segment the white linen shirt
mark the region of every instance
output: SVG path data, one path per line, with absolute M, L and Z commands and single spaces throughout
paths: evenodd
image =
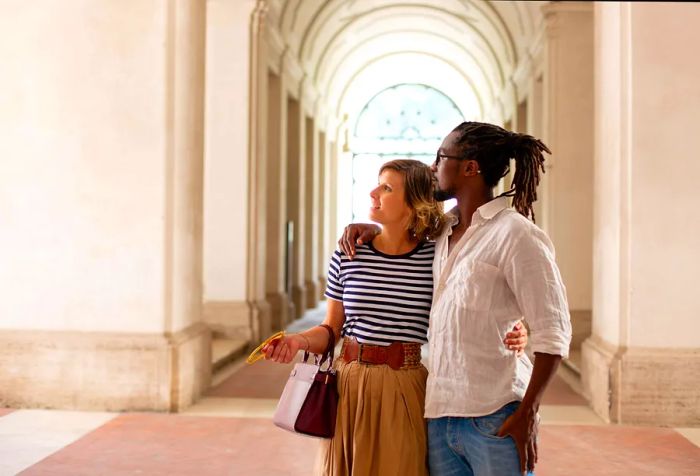
M 567 357 L 572 333 L 565 288 L 555 262 L 553 245 L 543 231 L 508 205 L 505 196 L 484 204 L 474 213 L 470 226 L 448 255 L 448 239 L 458 219 L 453 213 L 448 214 L 448 225 L 437 241 L 433 272 L 435 288 L 429 326 L 429 355 L 425 418 L 437 418 L 447 416 L 471 417 L 491 414 L 509 402 L 522 400 L 530 380 L 533 365 L 525 354 L 519 357 L 505 346 L 503 338 L 523 316 L 531 329 L 529 338 L 533 351 Z

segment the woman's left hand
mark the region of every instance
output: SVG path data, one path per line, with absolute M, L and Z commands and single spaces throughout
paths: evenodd
M 522 321 L 518 321 L 513 328 L 513 330 L 507 333 L 505 338 L 504 343 L 509 350 L 514 350 L 519 357 L 524 351 L 528 342 L 528 332 Z
M 304 342 L 303 337 L 297 334 L 290 334 L 276 340 L 265 346 L 262 350 L 266 360 L 271 360 L 278 363 L 290 363 L 294 358 L 299 350 L 303 350 Z

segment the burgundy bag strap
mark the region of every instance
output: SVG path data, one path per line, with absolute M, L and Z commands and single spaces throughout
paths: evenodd
M 334 358 L 335 342 L 335 335 L 333 330 L 331 326 L 322 323 L 319 327 L 323 327 L 328 331 L 329 335 L 329 339 L 328 344 L 324 352 L 321 357 L 320 363 L 318 363 L 319 367 L 323 365 L 328 358 L 330 358 L 329 363 L 329 370 L 332 366 Z M 303 362 L 306 363 L 310 355 L 309 351 L 305 349 L 304 354 Z
M 329 338 L 327 347 L 322 356 L 321 361 L 319 366 L 322 366 L 326 360 L 326 359 L 330 358 L 329 363 L 329 369 L 332 367 L 334 358 L 335 342 L 335 335 L 334 331 L 331 326 L 325 324 L 321 324 L 320 327 L 324 327 L 329 333 Z

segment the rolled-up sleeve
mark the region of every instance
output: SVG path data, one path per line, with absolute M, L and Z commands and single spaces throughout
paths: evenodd
M 555 261 L 554 248 L 546 234 L 536 227 L 532 227 L 521 235 L 515 242 L 507 256 L 504 267 L 505 277 L 516 299 L 523 316 L 528 323 L 530 330 L 530 342 L 534 352 L 559 355 L 567 359 L 571 340 L 571 325 L 565 287 Z

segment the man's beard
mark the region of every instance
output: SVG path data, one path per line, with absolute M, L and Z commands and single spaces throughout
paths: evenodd
M 454 193 L 448 190 L 442 190 L 436 187 L 435 188 L 433 193 L 436 201 L 441 202 L 454 198 Z

